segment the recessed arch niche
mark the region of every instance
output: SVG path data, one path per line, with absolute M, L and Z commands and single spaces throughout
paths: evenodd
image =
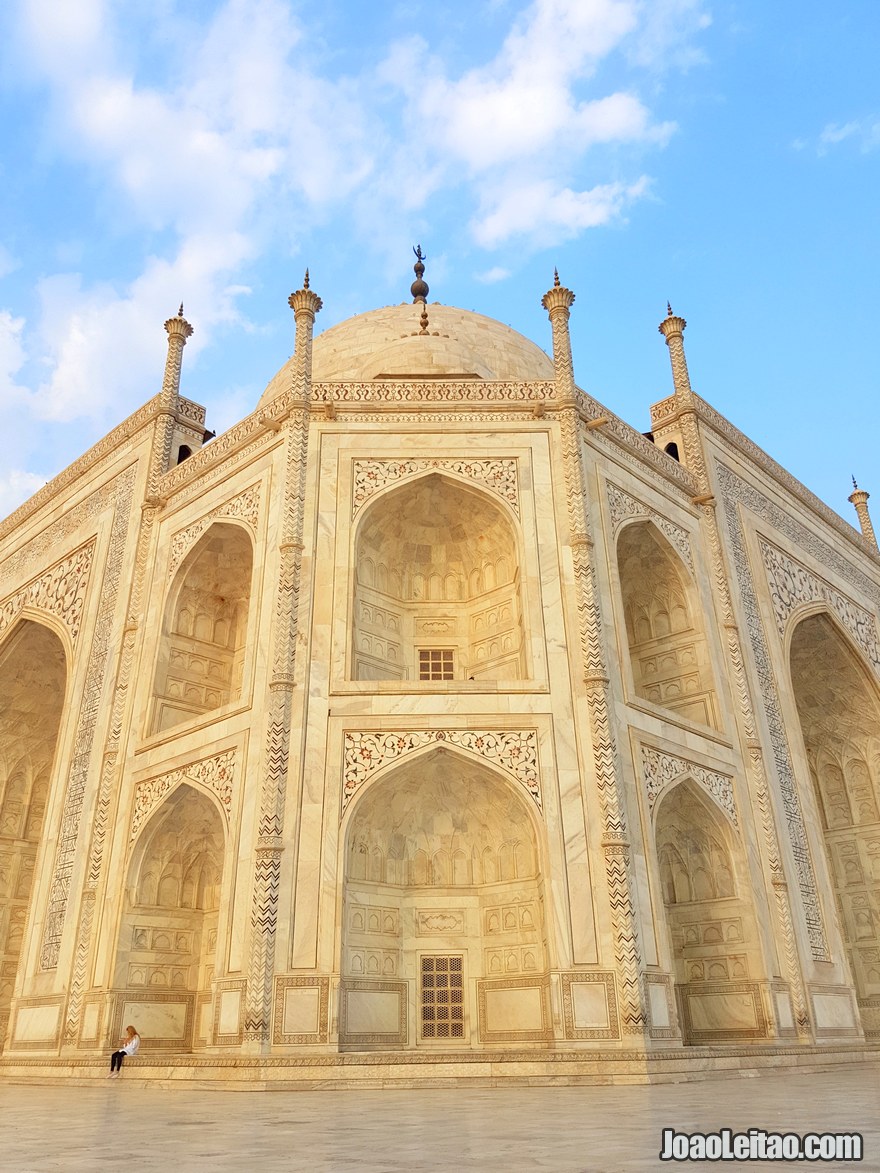
M 253 543 L 242 527 L 227 523 L 214 523 L 202 536 L 178 569 L 168 595 L 157 662 L 150 726 L 150 733 L 164 731 L 194 717 L 214 710 L 240 697 L 253 565 Z
M 353 675 L 358 680 L 407 680 L 436 679 L 516 680 L 527 677 L 526 654 L 517 538 L 512 523 L 503 508 L 485 493 L 438 473 L 415 479 L 382 496 L 367 508 L 358 526 L 355 541 L 356 576 L 352 632 Z
M 24 620 L 18 623 L 0 648 L 0 1047 L 5 1036 L 11 999 L 19 965 L 28 906 L 32 890 L 35 863 L 49 791 L 66 688 L 67 659 L 61 640 L 50 628 L 36 621 Z
M 866 1035 L 880 1036 L 880 912 L 880 705 L 876 684 L 869 678 L 856 652 L 830 616 L 821 612 L 800 621 L 792 634 L 790 649 L 791 678 L 807 757 L 820 813 L 824 841 L 841 916 L 841 925 Z
M 509 1038 L 525 1041 L 546 1035 L 545 992 L 540 987 L 547 970 L 541 854 L 528 798 L 486 766 L 440 748 L 401 765 L 369 785 L 353 812 L 344 842 L 344 894 L 341 943 L 342 997 L 340 1047 L 354 1051 L 379 1045 L 469 1047 L 485 1045 L 498 1028 L 498 1011 L 492 1012 L 495 979 L 503 979 L 505 988 L 523 988 L 521 1005 L 514 994 L 501 1012 Z M 447 989 L 449 969 L 435 970 L 436 959 L 455 964 L 459 984 Z M 379 1032 L 374 1016 L 386 1014 L 391 993 L 400 1001 Z M 405 1023 L 401 1032 L 395 1014 Z
M 684 1041 L 688 1044 L 747 1040 L 766 1037 L 767 1031 L 758 983 L 764 974 L 746 861 L 740 837 L 722 811 L 694 780 L 686 778 L 664 794 L 656 811 L 655 832 L 662 895 L 671 944 Z
M 142 831 L 133 851 L 118 942 L 115 985 L 140 1001 L 149 1003 L 152 995 L 209 996 L 214 970 L 225 847 L 224 821 L 211 797 L 183 782 L 164 800 Z M 181 1037 L 180 1044 L 191 1045 L 192 1037 Z
M 647 520 L 629 525 L 621 531 L 617 544 L 618 567 L 634 687 L 636 695 L 703 725 L 720 728 L 717 698 L 699 599 L 690 575 L 680 557 L 655 525 Z

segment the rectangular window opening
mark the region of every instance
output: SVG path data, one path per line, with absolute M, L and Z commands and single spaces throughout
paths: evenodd
M 425 681 L 454 679 L 454 649 L 445 649 L 429 648 L 427 649 L 419 649 L 419 679 Z

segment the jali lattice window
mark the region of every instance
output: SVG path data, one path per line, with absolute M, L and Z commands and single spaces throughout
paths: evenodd
M 422 956 L 421 969 L 422 1036 L 425 1039 L 462 1039 L 464 1031 L 463 981 L 463 964 L 461 956 Z
M 453 649 L 419 649 L 419 680 L 453 680 Z

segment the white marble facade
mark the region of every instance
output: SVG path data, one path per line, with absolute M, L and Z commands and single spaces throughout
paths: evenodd
M 546 294 L 554 356 L 488 317 L 423 302 L 375 310 L 311 338 L 320 299 L 306 286 L 292 296 L 297 348 L 246 420 L 206 444 L 205 410 L 180 395 L 181 357 L 190 328 L 181 315 L 168 321 L 169 351 L 162 391 L 0 525 L 0 1028 L 4 1057 L 96 1055 L 132 1020 L 154 1053 L 289 1057 L 380 1051 L 412 1056 L 481 1051 L 698 1053 L 697 1047 L 860 1045 L 880 1038 L 880 558 L 874 541 L 831 512 L 690 389 L 679 317 L 664 320 L 675 393 L 652 409 L 652 441 L 576 387 L 567 333 L 573 294 L 558 283 Z

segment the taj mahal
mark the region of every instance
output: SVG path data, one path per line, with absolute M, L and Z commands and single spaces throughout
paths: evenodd
M 863 1062 L 880 1046 L 880 557 L 864 489 L 853 489 L 854 529 L 693 390 L 685 357 L 685 320 L 670 309 L 658 326 L 671 361 L 670 396 L 650 407 L 650 432 L 638 432 L 578 386 L 569 342 L 575 295 L 558 277 L 535 303 L 535 332 L 551 352 L 489 317 L 431 302 L 420 248 L 409 301 L 365 312 L 314 336 L 322 301 L 306 280 L 290 298 L 293 351 L 246 418 L 214 439 L 204 407 L 181 395 L 184 347 L 193 330 L 181 311 L 169 321 L 162 390 L 0 524 L 0 1078 L 103 1077 L 107 1053 L 129 1022 L 143 1038 L 132 1068 L 145 1078 L 265 1086 L 414 1086 L 445 1081 L 648 1081 L 737 1068 Z

